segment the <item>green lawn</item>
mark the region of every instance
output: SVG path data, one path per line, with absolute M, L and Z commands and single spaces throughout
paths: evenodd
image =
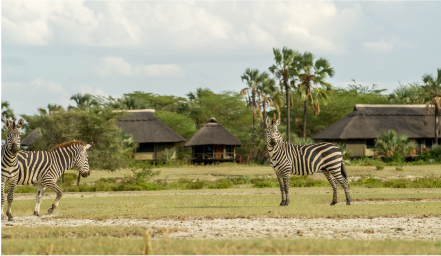
M 343 190 L 339 189 L 339 200 L 343 203 L 333 207 L 329 206 L 332 199 L 332 188 L 321 187 L 311 188 L 290 188 L 291 204 L 287 207 L 278 207 L 281 198 L 279 188 L 259 188 L 183 190 L 147 191 L 129 193 L 137 196 L 127 196 L 129 192 L 87 193 L 82 193 L 83 197 L 71 198 L 67 196 L 61 199 L 59 207 L 56 211 L 61 218 L 80 218 L 102 219 L 124 217 L 149 218 L 161 218 L 173 216 L 177 218 L 200 217 L 207 216 L 214 217 L 231 216 L 259 216 L 263 215 L 293 217 L 320 217 L 341 218 L 368 217 L 373 216 L 380 217 L 403 216 L 411 215 L 418 216 L 441 216 L 441 189 L 384 189 L 352 188 L 351 193 L 354 204 L 346 207 Z M 35 199 L 29 200 L 15 200 L 13 204 L 13 213 L 15 217 L 32 215 L 35 204 Z M 368 201 L 383 201 L 385 200 L 411 200 L 413 202 L 389 204 L 357 204 L 357 202 Z M 55 195 L 51 194 L 43 200 L 41 208 L 44 214 L 51 205 Z M 422 202 L 417 202 L 421 199 L 429 199 L 436 201 Z M 31 193 L 30 198 L 36 196 Z

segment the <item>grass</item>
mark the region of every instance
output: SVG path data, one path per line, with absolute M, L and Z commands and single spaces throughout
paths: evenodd
M 434 254 L 438 255 L 441 249 L 441 241 L 436 241 L 370 240 L 366 241 L 335 239 L 262 239 L 240 240 L 180 240 L 158 239 L 152 237 L 150 250 L 152 254 L 167 255 L 189 254 L 208 255 L 216 254 L 225 255 L 240 254 L 244 255 L 277 254 L 355 254 L 361 255 L 384 254 Z M 142 254 L 144 243 L 142 237 L 145 232 L 142 227 L 82 227 L 80 228 L 54 228 L 50 229 L 32 228 L 3 228 L 2 233 L 2 254 L 6 255 L 15 254 L 78 254 L 82 255 L 125 254 Z
M 354 202 L 395 200 L 400 201 L 412 201 L 407 203 L 369 204 L 354 204 L 349 207 L 341 203 L 333 207 L 329 206 L 332 199 L 332 190 L 328 188 L 292 188 L 290 192 L 291 204 L 287 207 L 278 207 L 281 198 L 279 189 L 271 188 L 228 189 L 177 190 L 136 192 L 129 196 L 122 194 L 128 192 L 111 192 L 103 194 L 95 193 L 81 193 L 84 197 L 76 198 L 68 197 L 62 198 L 56 212 L 60 218 L 93 219 L 124 218 L 130 217 L 151 219 L 166 218 L 180 219 L 203 218 L 229 218 L 255 216 L 288 217 L 315 217 L 338 218 L 415 216 L 423 217 L 428 216 L 441 216 L 441 209 L 439 201 L 441 197 L 441 189 L 415 189 L 351 188 L 351 195 Z M 15 200 L 13 204 L 13 213 L 15 217 L 26 216 L 32 216 L 35 204 L 35 194 L 31 194 L 24 200 Z M 44 215 L 52 204 L 54 195 L 50 198 L 44 197 L 41 208 Z M 344 202 L 344 194 L 341 188 L 338 195 L 340 202 Z M 428 202 L 418 202 L 422 199 L 428 199 Z
M 155 176 L 154 179 L 157 179 L 173 181 L 185 178 L 192 180 L 212 180 L 221 178 L 246 176 L 253 177 L 275 177 L 274 170 L 269 166 L 248 166 L 244 165 L 218 166 L 206 165 L 208 166 L 201 166 L 174 168 L 166 167 L 154 168 L 154 170 L 161 170 L 161 174 L 159 176 Z M 441 175 L 441 165 L 416 165 L 402 166 L 403 171 L 397 171 L 395 166 L 385 166 L 383 170 L 377 171 L 375 166 L 345 166 L 349 176 L 359 176 L 366 177 L 373 176 L 382 178 L 386 178 L 399 176 L 403 177 L 411 175 L 414 176 Z M 120 178 L 133 173 L 129 170 L 125 169 L 112 172 L 100 170 L 92 170 L 91 175 L 87 178 L 81 178 L 81 183 L 90 183 L 95 182 L 102 178 Z M 319 178 L 319 176 L 313 175 L 312 178 Z M 67 171 L 73 173 L 75 171 Z

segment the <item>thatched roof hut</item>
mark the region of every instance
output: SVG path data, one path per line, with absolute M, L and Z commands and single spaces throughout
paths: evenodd
M 202 127 L 183 145 L 187 147 L 192 147 L 192 162 L 204 162 L 227 161 L 234 161 L 235 157 L 235 147 L 241 147 L 242 143 L 220 123 L 213 117 L 202 125 Z
M 155 110 L 151 109 L 144 109 L 140 110 L 131 110 L 125 111 L 128 113 L 125 118 L 116 122 L 116 124 L 119 128 L 123 128 L 127 133 L 132 135 L 133 140 L 140 144 L 135 155 L 135 159 L 140 160 L 159 160 L 164 158 L 164 153 L 166 150 L 170 153 L 176 150 L 176 143 L 184 142 L 187 140 L 181 136 L 161 121 L 155 117 Z
M 315 140 L 338 142 L 346 143 L 346 147 L 352 151 L 352 156 L 373 155 L 374 141 L 380 133 L 393 129 L 399 134 L 405 134 L 411 139 L 417 141 L 419 148 L 431 147 L 434 137 L 435 130 L 434 125 L 435 123 L 434 112 L 431 108 L 427 119 L 427 126 L 424 125 L 424 119 L 426 112 L 426 105 L 401 105 L 357 104 L 351 113 L 331 126 L 312 137 Z
M 21 146 L 28 146 L 32 144 L 33 142 L 39 135 L 38 129 L 35 129 L 24 138 L 20 141 Z
M 116 122 L 116 124 L 119 128 L 123 128 L 126 132 L 132 135 L 134 141 L 138 143 L 173 143 L 184 142 L 187 140 L 181 136 L 161 121 L 155 117 L 155 110 L 151 109 L 143 109 L 139 110 L 131 110 L 125 111 L 129 114 L 125 118 L 121 120 Z

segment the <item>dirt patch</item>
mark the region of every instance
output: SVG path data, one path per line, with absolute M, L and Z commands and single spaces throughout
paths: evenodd
M 156 230 L 156 237 L 160 238 L 166 234 L 171 239 L 243 239 L 286 238 L 290 239 L 303 238 L 346 239 L 371 240 L 394 239 L 425 240 L 441 240 L 441 218 L 379 218 L 335 219 L 315 218 L 311 219 L 303 218 L 260 218 L 246 219 L 242 218 L 230 219 L 196 220 L 177 220 L 163 219 L 155 220 L 133 219 L 109 219 L 105 220 L 75 219 L 67 219 L 53 218 L 49 216 L 42 217 L 19 217 L 13 223 L 2 222 L 2 228 L 13 228 L 18 226 L 35 227 L 63 227 L 86 226 L 139 226 Z

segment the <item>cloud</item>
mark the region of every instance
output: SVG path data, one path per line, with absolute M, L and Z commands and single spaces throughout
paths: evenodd
M 65 90 L 62 88 L 61 84 L 53 83 L 55 82 L 46 81 L 40 78 L 38 78 L 30 82 L 31 85 L 36 87 L 36 88 L 44 90 L 48 92 L 58 94 L 62 94 L 66 95 L 67 94 Z
M 121 2 L 111 1 L 104 2 L 72 1 L 49 2 L 19 1 L 8 1 L 3 4 L 2 26 L 4 42 L 8 45 L 47 45 L 58 44 L 99 47 L 136 48 L 166 52 L 187 50 L 191 51 L 236 49 L 237 51 L 263 49 L 283 46 L 336 53 L 345 51 L 336 42 L 340 40 L 342 33 L 329 33 L 335 30 L 333 24 L 338 24 L 338 30 L 347 32 L 360 18 L 360 10 L 356 8 L 344 8 L 340 12 L 333 2 L 245 2 L 159 2 L 125 1 Z
M 100 88 L 93 88 L 89 85 L 80 85 L 76 88 L 78 88 L 79 93 L 84 94 L 98 95 L 108 97 L 109 95 Z
M 383 54 L 390 53 L 394 48 L 394 44 L 392 43 L 388 43 L 384 41 L 379 41 L 377 42 L 363 42 L 362 45 L 363 47 L 372 53 L 377 54 Z
M 166 77 L 167 78 L 182 78 L 184 75 L 184 71 L 180 66 L 173 64 L 168 64 L 142 65 L 140 64 L 136 65 L 132 65 L 124 60 L 123 58 L 110 56 L 102 59 L 100 63 L 96 68 L 97 74 L 101 77 L 105 78 L 110 77 L 126 77 L 137 78 L 141 77 L 160 78 Z

